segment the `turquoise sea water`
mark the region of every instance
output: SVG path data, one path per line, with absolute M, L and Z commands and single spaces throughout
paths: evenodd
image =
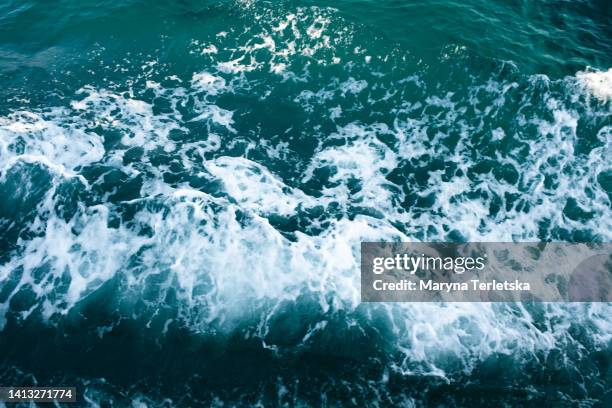
M 4 1 L 0 1 L 0 385 L 77 385 L 80 406 L 386 406 L 429 407 L 497 406 L 604 407 L 612 403 L 612 308 L 604 303 L 487 304 L 483 303 L 361 304 L 359 300 L 359 245 L 361 241 L 539 241 L 610 242 L 612 238 L 612 3 L 606 0 L 266 1 Z

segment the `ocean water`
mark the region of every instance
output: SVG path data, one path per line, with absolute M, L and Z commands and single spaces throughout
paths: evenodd
M 612 405 L 612 305 L 605 303 L 359 303 L 359 245 L 361 241 L 533 241 L 612 242 L 612 3 L 608 0 L 499 0 L 177 1 L 1 1 L 0 6 L 0 385 L 76 385 L 80 407 L 185 407 L 204 406 L 603 407 Z

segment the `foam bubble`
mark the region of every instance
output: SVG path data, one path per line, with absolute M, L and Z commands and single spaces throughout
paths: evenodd
M 56 120 L 62 117 L 69 117 L 69 111 L 57 108 L 43 114 L 24 111 L 15 112 L 5 117 L 0 118 L 0 169 L 11 166 L 16 160 L 35 161 L 42 161 L 62 172 L 70 171 L 75 168 L 100 160 L 104 153 L 102 138 L 95 134 L 87 132 L 69 120 L 61 121 Z
M 227 90 L 227 87 L 225 79 L 219 76 L 211 74 L 207 72 L 201 72 L 193 74 L 191 83 L 193 88 L 199 91 L 201 91 L 213 96 L 217 95 Z
M 612 67 L 606 71 L 595 71 L 589 70 L 576 72 L 576 77 L 581 84 L 585 87 L 598 99 L 604 102 L 612 99 Z

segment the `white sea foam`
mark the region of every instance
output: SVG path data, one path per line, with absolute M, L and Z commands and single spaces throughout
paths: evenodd
M 368 127 L 353 123 L 339 129 L 337 134 L 332 134 L 330 138 L 346 139 L 346 144 L 342 146 L 325 148 L 317 153 L 305 173 L 304 181 L 308 181 L 312 176 L 315 169 L 326 167 L 335 170 L 330 180 L 339 185 L 325 193 L 327 197 L 336 199 L 343 204 L 350 203 L 372 207 L 385 214 L 392 214 L 394 201 L 403 199 L 398 189 L 392 189 L 392 184 L 385 179 L 385 173 L 397 166 L 397 156 L 390 148 L 376 138 L 380 135 L 391 132 L 385 124 L 378 124 Z M 360 191 L 354 194 L 350 193 L 347 186 L 352 179 L 360 182 Z
M 612 67 L 606 71 L 601 71 L 589 70 L 576 73 L 576 77 L 580 83 L 590 91 L 595 97 L 604 102 L 612 100 Z
M 12 165 L 14 161 L 20 159 L 30 161 L 41 160 L 57 168 L 60 172 L 72 170 L 76 167 L 98 161 L 102 158 L 104 151 L 102 140 L 98 135 L 88 132 L 69 120 L 62 123 L 55 121 L 60 117 L 69 115 L 69 111 L 62 109 L 53 109 L 46 113 L 34 113 L 26 111 L 15 112 L 5 117 L 0 118 L 0 171 L 4 167 Z
M 363 80 L 356 80 L 351 77 L 340 85 L 341 90 L 343 95 L 345 95 L 348 93 L 357 94 L 363 91 L 367 86 L 367 81 Z
M 279 13 L 268 10 L 269 15 L 257 15 L 256 22 L 268 21 L 272 24 L 261 27 L 255 26 L 245 30 L 241 35 L 243 42 L 237 46 L 233 44 L 223 44 L 228 35 L 218 35 L 219 44 L 215 47 L 217 57 L 216 68 L 219 72 L 226 74 L 239 75 L 260 70 L 280 75 L 285 79 L 291 79 L 299 81 L 305 81 L 308 68 L 301 73 L 296 73 L 288 69 L 293 63 L 297 56 L 304 56 L 314 60 L 318 64 L 336 63 L 341 60 L 335 55 L 337 46 L 345 41 L 344 32 L 333 32 L 330 28 L 332 20 L 331 10 L 314 7 L 307 8 L 300 7 L 293 11 L 286 13 Z M 196 53 L 210 53 L 210 46 L 204 47 L 198 40 L 193 43 Z
M 226 192 L 234 199 L 244 207 L 254 211 L 259 214 L 272 214 L 289 215 L 294 214 L 299 205 L 306 205 L 311 208 L 316 204 L 315 200 L 298 190 L 289 188 L 263 166 L 242 158 L 221 157 L 213 161 L 206 163 L 206 167 L 210 173 L 223 181 Z
M 149 151 L 161 145 L 167 151 L 174 151 L 174 143 L 167 137 L 172 130 L 182 128 L 178 123 L 181 116 L 175 113 L 169 114 L 153 115 L 153 105 L 136 98 L 119 94 L 106 90 L 99 90 L 88 86 L 79 91 L 77 95 L 83 98 L 72 102 L 72 107 L 78 114 L 82 114 L 82 125 L 96 125 L 106 130 L 111 129 L 122 133 L 121 143 L 126 148 L 133 146 L 139 146 Z M 95 117 L 88 117 L 88 112 L 95 112 Z
M 193 88 L 199 91 L 201 91 L 214 96 L 226 91 L 227 87 L 225 79 L 219 76 L 211 74 L 207 72 L 202 72 L 193 74 L 191 83 Z

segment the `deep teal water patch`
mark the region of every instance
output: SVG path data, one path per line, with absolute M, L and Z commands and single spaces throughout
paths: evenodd
M 128 406 L 264 405 L 269 406 L 515 406 L 605 406 L 609 402 L 612 324 L 609 304 L 505 304 L 359 305 L 359 242 L 383 240 L 474 241 L 611 241 L 612 118 L 609 83 L 612 53 L 611 8 L 606 1 L 480 2 L 356 1 L 304 1 L 60 2 L 53 7 L 42 1 L 0 1 L 0 378 L 2 384 L 78 385 L 80 406 Z

